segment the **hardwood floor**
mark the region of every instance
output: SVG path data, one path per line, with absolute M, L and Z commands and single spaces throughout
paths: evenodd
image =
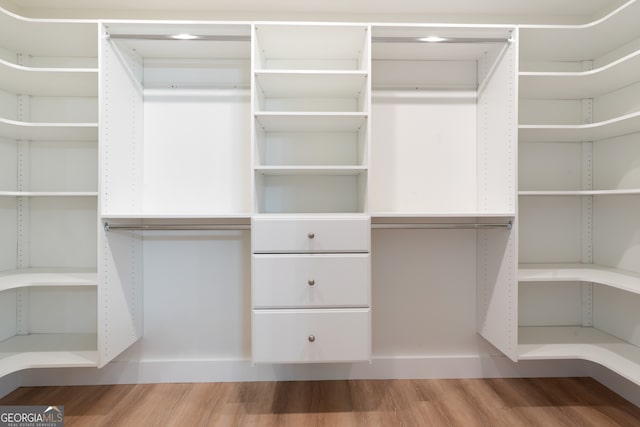
M 65 426 L 302 426 L 465 426 L 640 426 L 640 409 L 620 397 L 591 378 L 541 379 L 458 379 L 436 380 L 367 380 L 345 381 L 164 384 L 56 387 L 23 387 L 0 400 L 0 405 L 65 405 Z

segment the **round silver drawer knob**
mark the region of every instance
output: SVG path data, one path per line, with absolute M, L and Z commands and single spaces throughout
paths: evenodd
M 309 286 L 313 286 L 315 285 L 315 281 L 314 279 L 310 279 L 309 281 L 308 279 L 308 284 Z
M 311 239 L 312 239 L 316 236 L 315 235 L 313 232 L 309 232 L 308 234 L 308 238 Z
M 315 336 L 313 335 L 309 335 L 308 340 L 309 342 L 313 343 L 315 340 Z

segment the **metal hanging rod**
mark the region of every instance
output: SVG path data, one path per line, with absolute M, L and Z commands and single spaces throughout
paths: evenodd
M 109 231 L 118 229 L 121 230 L 140 230 L 144 231 L 161 230 L 242 230 L 246 230 L 250 229 L 250 224 L 110 224 L 106 221 L 104 224 L 104 230 Z
M 220 41 L 247 42 L 251 41 L 251 36 L 247 35 L 209 35 L 187 34 L 108 34 L 108 38 L 115 39 L 147 40 L 182 41 Z M 372 43 L 416 43 L 439 44 L 459 44 L 482 43 L 507 43 L 512 41 L 510 37 L 498 38 L 483 38 L 461 37 L 371 37 Z
M 371 225 L 372 228 L 381 229 L 475 229 L 479 230 L 486 229 L 502 229 L 511 230 L 513 226 L 512 221 L 507 222 L 509 223 L 375 223 Z
M 417 43 L 440 44 L 459 44 L 482 43 L 507 43 L 512 41 L 512 39 L 508 37 L 500 38 L 479 38 L 457 37 L 372 37 L 372 43 Z
M 167 34 L 108 34 L 108 38 L 114 39 L 150 40 L 182 41 L 226 41 L 247 42 L 251 40 L 251 36 L 235 35 L 207 35 L 185 34 L 177 34 L 173 35 Z

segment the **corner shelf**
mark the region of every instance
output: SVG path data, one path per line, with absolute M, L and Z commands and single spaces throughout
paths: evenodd
M 98 123 L 54 123 L 24 122 L 0 118 L 0 136 L 11 139 L 52 141 L 92 141 L 98 139 Z
M 519 72 L 519 79 L 520 97 L 534 99 L 573 99 L 590 98 L 619 89 L 633 83 L 637 82 L 640 74 L 640 50 L 599 68 L 582 72 Z
M 630 0 L 605 16 L 590 23 L 582 25 L 521 25 L 520 30 L 520 44 L 521 58 L 525 60 L 575 61 L 588 60 L 601 56 L 618 47 L 640 37 L 640 28 L 637 24 L 637 18 L 640 11 L 640 1 Z
M 40 368 L 83 367 L 98 367 L 97 334 L 30 334 L 28 335 L 16 335 L 0 343 L 0 377 L 25 369 Z
M 89 269 L 55 268 L 29 268 L 25 269 L 9 270 L 0 272 L 0 292 L 11 289 L 28 287 L 83 286 L 97 286 L 97 271 Z
M 640 274 L 628 271 L 616 269 L 594 264 L 520 264 L 518 272 L 518 282 L 570 282 L 581 281 L 597 283 L 630 292 L 640 294 Z
M 80 56 L 97 57 L 97 20 L 42 19 L 22 17 L 0 7 L 0 37 L 3 41 L 3 47 L 11 49 L 15 52 L 24 53 L 35 56 L 52 57 L 76 57 Z
M 555 125 L 533 124 L 520 124 L 518 133 L 520 141 L 531 142 L 576 142 L 600 140 L 606 139 L 633 133 L 640 132 L 640 112 L 636 112 L 595 123 L 575 125 Z
M 0 59 L 0 80 L 5 90 L 9 89 L 14 93 L 44 96 L 98 96 L 98 68 L 39 68 L 16 65 Z
M 587 360 L 600 364 L 640 386 L 640 348 L 634 345 L 594 328 L 588 327 L 570 327 L 556 326 L 554 327 L 519 327 L 518 332 L 519 339 L 518 352 L 518 360 L 578 359 Z

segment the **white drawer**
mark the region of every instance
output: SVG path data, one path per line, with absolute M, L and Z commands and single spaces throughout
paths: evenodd
M 252 222 L 252 244 L 254 253 L 284 253 L 307 252 L 370 252 L 370 220 L 369 216 L 356 216 L 358 217 L 301 218 L 297 217 L 269 218 L 253 217 Z
M 371 330 L 370 309 L 312 309 L 308 310 L 253 310 L 253 333 L 252 354 L 254 363 L 288 363 L 369 361 L 371 356 Z
M 252 262 L 252 299 L 254 308 L 355 307 L 370 307 L 370 254 L 312 254 L 310 255 L 254 255 Z

